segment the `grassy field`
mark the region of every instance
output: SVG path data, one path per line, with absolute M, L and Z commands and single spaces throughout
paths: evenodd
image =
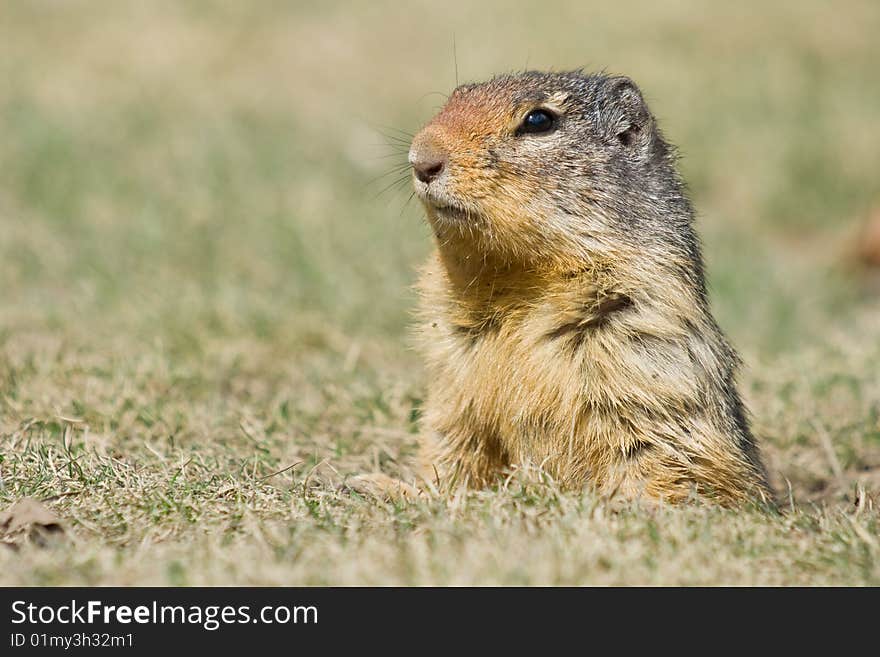
M 854 233 L 880 198 L 880 4 L 873 0 L 841 2 L 657 3 L 350 3 L 19 0 L 0 5 L 0 512 L 24 496 L 42 500 L 59 518 L 65 532 L 45 545 L 0 546 L 0 585 L 19 584 L 880 584 L 880 298 L 867 275 L 847 265 Z M 427 120 L 456 82 L 523 67 L 605 69 L 635 77 L 682 156 L 704 239 L 714 312 L 747 363 L 740 380 L 775 484 L 788 502 L 781 514 L 689 506 L 651 510 L 561 492 L 537 473 L 519 472 L 498 489 L 407 505 L 376 502 L 337 492 L 345 477 L 365 471 L 405 472 L 415 444 L 424 379 L 408 340 L 414 270 L 430 250 L 430 235 L 408 190 L 385 189 L 400 158 L 389 144 Z

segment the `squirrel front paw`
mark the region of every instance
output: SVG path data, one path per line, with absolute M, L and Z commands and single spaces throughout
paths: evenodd
M 355 475 L 349 478 L 341 485 L 341 490 L 351 492 L 378 499 L 392 501 L 412 501 L 426 496 L 426 492 L 403 481 L 381 473 Z

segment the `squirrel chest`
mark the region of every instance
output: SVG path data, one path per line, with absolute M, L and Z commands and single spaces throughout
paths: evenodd
M 660 425 L 667 410 L 698 404 L 695 370 L 700 362 L 681 340 L 682 328 L 655 322 L 639 311 L 637 299 L 620 291 L 607 289 L 588 280 L 561 280 L 509 291 L 502 286 L 489 291 L 455 290 L 441 268 L 426 271 L 422 283 L 432 304 L 423 308 L 422 336 L 431 387 L 430 408 L 443 410 L 427 419 L 442 434 L 491 444 L 505 463 L 533 462 L 562 478 L 583 477 L 591 468 L 610 467 L 653 439 L 633 429 L 645 426 L 643 415 L 657 413 Z

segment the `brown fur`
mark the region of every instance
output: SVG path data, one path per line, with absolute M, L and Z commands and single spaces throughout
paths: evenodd
M 678 502 L 695 495 L 725 503 L 770 498 L 770 491 L 732 379 L 738 360 L 708 312 L 697 241 L 690 233 L 690 207 L 682 193 L 665 144 L 632 82 L 603 76 L 528 73 L 459 88 L 439 114 L 414 138 L 410 158 L 443 157 L 443 175 L 428 184 L 415 182 L 438 246 L 422 274 L 419 343 L 427 361 L 428 390 L 423 419 L 422 477 L 441 485 L 490 486 L 510 467 L 528 463 L 540 467 L 566 488 L 592 487 L 600 493 Z M 525 112 L 536 106 L 560 112 L 559 134 L 518 136 L 516 130 Z M 621 139 L 603 141 L 601 127 L 616 110 L 626 119 L 609 133 Z M 627 207 L 622 190 L 632 189 L 632 214 Z

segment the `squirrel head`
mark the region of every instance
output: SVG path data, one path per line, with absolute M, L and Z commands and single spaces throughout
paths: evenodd
M 456 88 L 443 108 L 414 138 L 409 153 L 415 191 L 423 203 L 441 248 L 454 249 L 459 259 L 479 256 L 512 266 L 571 268 L 598 254 L 618 251 L 622 245 L 642 246 L 681 238 L 681 232 L 690 230 L 690 209 L 674 166 L 673 150 L 663 139 L 637 85 L 630 78 L 575 72 L 549 73 L 529 72 L 497 77 L 485 83 L 463 85 Z

